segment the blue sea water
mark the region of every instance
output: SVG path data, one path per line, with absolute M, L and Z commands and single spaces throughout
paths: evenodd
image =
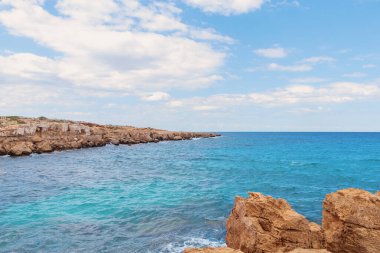
M 327 193 L 343 188 L 354 187 L 362 188 L 373 192 L 380 189 L 380 133 L 223 133 L 222 137 L 209 139 L 128 146 L 114 146 L 53 153 L 20 158 L 0 157 L 0 252 L 180 252 L 186 247 L 215 246 L 224 245 L 225 224 L 236 195 L 247 196 L 247 191 L 256 191 L 276 197 L 283 197 L 299 212 L 311 220 L 320 223 L 322 200 Z

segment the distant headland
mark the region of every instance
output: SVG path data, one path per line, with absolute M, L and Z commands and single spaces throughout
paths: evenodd
M 112 144 L 117 145 L 122 144 L 131 145 L 135 144 L 165 141 L 170 141 L 189 140 L 193 138 L 207 138 L 219 136 L 218 134 L 211 133 L 181 132 L 169 131 L 150 128 L 139 128 L 131 126 L 123 126 L 103 125 L 79 121 L 49 119 L 44 117 L 35 118 L 31 118 L 15 116 L 2 116 L 0 119 L 0 155 L 22 156 L 34 153 L 47 153 L 57 151 L 104 146 L 107 144 Z

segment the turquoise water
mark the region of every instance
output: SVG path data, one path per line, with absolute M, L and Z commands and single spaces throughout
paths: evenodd
M 321 222 L 321 203 L 325 194 L 345 187 L 359 187 L 373 192 L 380 189 L 380 133 L 224 133 L 220 138 L 128 146 L 111 146 L 18 158 L 0 157 L 0 252 L 180 252 L 186 246 L 224 245 L 225 221 L 233 204 L 235 195 L 245 195 L 249 191 L 256 191 L 287 199 L 296 210 L 311 220 Z

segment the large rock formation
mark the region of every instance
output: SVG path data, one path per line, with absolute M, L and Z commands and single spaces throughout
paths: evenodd
M 325 249 L 306 249 L 298 248 L 297 249 L 287 252 L 289 253 L 328 253 L 330 252 Z
M 380 196 L 379 192 L 375 195 L 363 190 L 357 189 L 345 189 L 327 195 L 323 203 L 323 227 L 326 237 L 327 245 L 327 249 L 333 252 L 346 253 L 375 253 L 380 252 Z
M 185 248 L 184 253 L 244 253 L 239 250 L 232 249 L 227 247 L 222 247 L 218 248 L 210 248 L 190 249 L 186 249 Z
M 295 212 L 284 199 L 275 199 L 269 196 L 265 196 L 260 193 L 249 193 L 249 198 L 236 197 L 234 207 L 227 221 L 227 230 L 226 241 L 228 247 L 240 250 L 245 253 L 278 253 L 282 252 L 297 253 L 380 253 L 380 190 L 375 194 L 359 189 L 345 189 L 327 195 L 323 203 L 323 231 L 318 224 L 308 222 L 303 216 Z M 213 249 L 201 249 L 190 251 L 185 251 L 186 253 L 207 252 L 229 252 L 229 248 L 217 249 L 226 251 L 209 251 Z
M 141 143 L 156 142 L 167 140 L 186 140 L 194 138 L 205 138 L 218 136 L 216 134 L 208 133 L 178 132 L 174 132 L 149 128 L 137 128 L 129 126 L 117 126 L 101 125 L 84 122 L 80 122 L 59 120 L 51 120 L 44 118 L 32 119 L 34 118 L 6 117 L 0 117 L 0 155 L 8 155 L 15 156 L 28 155 L 32 153 L 44 153 L 59 150 L 77 149 L 82 148 L 103 146 L 110 143 L 117 145 L 121 144 L 125 144 L 129 145 Z
M 249 193 L 249 198 L 236 197 L 234 207 L 227 221 L 227 233 L 226 238 L 227 246 L 235 249 L 239 249 L 246 253 L 262 253 L 285 252 L 293 250 L 297 248 L 316 249 L 321 249 L 325 248 L 325 243 L 323 234 L 321 228 L 318 224 L 309 222 L 305 217 L 295 212 L 285 200 L 281 199 L 275 199 L 269 196 L 265 196 L 260 193 Z
M 190 249 L 192 248 L 186 249 L 185 248 L 184 253 L 243 253 L 242 251 L 233 249 L 226 247 L 222 247 L 220 248 L 208 248 Z M 324 249 L 304 249 L 298 248 L 296 249 L 288 252 L 291 253 L 328 253 L 330 252 Z

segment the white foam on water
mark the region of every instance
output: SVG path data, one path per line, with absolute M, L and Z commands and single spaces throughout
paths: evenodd
M 213 241 L 208 239 L 202 238 L 190 238 L 188 239 L 182 243 L 174 242 L 176 243 L 169 243 L 164 249 L 159 252 L 162 253 L 183 253 L 184 249 L 189 248 L 193 248 L 214 247 L 224 247 L 226 246 L 224 242 L 217 241 Z

